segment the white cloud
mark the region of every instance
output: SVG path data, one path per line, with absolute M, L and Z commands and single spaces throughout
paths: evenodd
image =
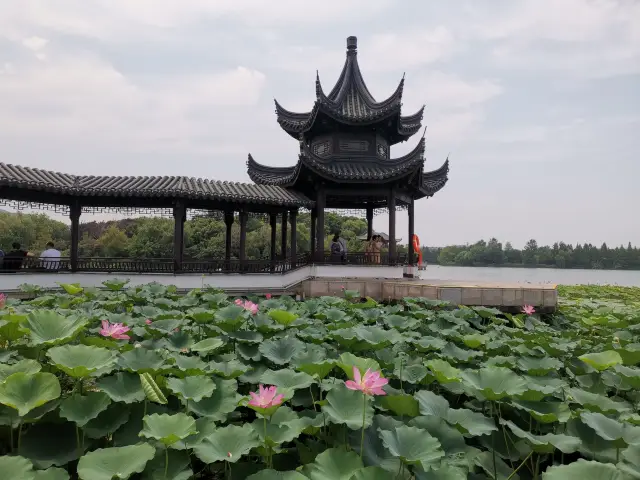
M 402 71 L 408 69 L 442 60 L 450 56 L 456 49 L 455 39 L 451 31 L 442 25 L 431 29 L 424 29 L 403 33 L 390 33 L 374 35 L 363 44 L 361 49 L 363 60 L 367 62 L 368 68 L 379 71 L 398 70 Z
M 404 99 L 406 100 L 426 103 L 428 108 L 441 109 L 464 109 L 482 104 L 501 94 L 504 88 L 495 81 L 484 79 L 473 81 L 467 81 L 456 75 L 437 71 L 434 71 L 413 77 L 407 77 Z
M 30 138 L 53 138 L 79 144 L 114 144 L 134 150 L 165 148 L 197 149 L 190 140 L 193 136 L 204 135 L 210 127 L 204 120 L 192 118 L 194 112 L 213 107 L 221 109 L 238 108 L 254 105 L 260 97 L 265 78 L 264 73 L 245 67 L 238 67 L 230 70 L 182 76 L 129 78 L 103 59 L 89 53 L 70 55 L 56 53 L 46 62 L 26 62 L 13 66 L 5 66 L 3 70 L 12 75 L 4 75 L 0 87 L 0 103 L 4 106 L 0 113 L 0 129 L 5 135 Z
M 223 20 L 231 19 L 241 24 L 261 28 L 268 26 L 289 26 L 293 24 L 314 24 L 330 20 L 336 23 L 358 16 L 361 22 L 392 5 L 391 0 L 324 0 L 321 6 L 311 10 L 296 0 L 279 0 L 275 2 L 266 2 L 262 0 L 190 0 L 186 2 L 178 2 L 174 0 L 71 0 L 22 0 L 3 6 L 3 14 L 0 18 L 0 30 L 10 38 L 16 38 L 35 28 L 49 30 L 66 34 L 118 41 L 149 37 L 149 30 L 154 31 L 157 38 L 158 30 L 169 30 L 190 25 L 206 20 Z
M 33 36 L 23 39 L 22 44 L 29 49 L 33 51 L 38 51 L 44 48 L 50 41 L 46 39 L 41 37 Z
M 634 0 L 523 0 L 509 3 L 509 7 L 496 15 L 477 12 L 477 21 L 469 30 L 471 36 L 495 42 L 491 58 L 502 67 L 532 70 L 547 69 L 564 71 L 578 76 L 597 77 L 640 73 L 640 3 Z

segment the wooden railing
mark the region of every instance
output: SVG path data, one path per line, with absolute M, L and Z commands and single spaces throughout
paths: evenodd
M 235 258 L 230 260 L 221 259 L 203 260 L 192 259 L 184 260 L 177 266 L 172 258 L 143 258 L 145 259 L 106 257 L 80 257 L 77 261 L 75 271 L 82 272 L 162 273 L 166 274 L 181 273 L 191 274 L 195 273 L 210 274 L 282 274 L 313 263 L 328 265 L 401 265 L 406 263 L 407 254 L 398 254 L 395 260 L 390 261 L 388 253 L 372 254 L 361 252 L 348 253 L 345 258 L 337 258 L 326 251 L 322 261 L 312 261 L 309 253 L 298 254 L 295 258 L 263 259 L 241 261 Z M 15 259 L 5 259 L 0 265 L 0 273 L 52 273 L 73 271 L 71 259 L 66 256 L 56 260 L 41 260 L 36 257 L 26 257 L 21 263 Z
M 397 254 L 395 260 L 390 260 L 390 255 L 386 252 L 384 252 L 377 254 L 361 252 L 348 252 L 345 257 L 341 257 L 332 255 L 328 252 L 325 252 L 323 263 L 327 265 L 374 265 L 388 266 L 391 265 L 401 265 L 406 264 L 408 255 L 405 253 Z

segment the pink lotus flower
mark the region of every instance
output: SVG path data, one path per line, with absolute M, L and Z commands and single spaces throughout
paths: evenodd
M 145 322 L 146 325 L 148 325 L 152 324 L 152 320 L 150 319 L 146 319 Z
M 1 293 L 0 294 L 0 308 L 3 308 L 5 306 L 6 298 L 7 298 L 5 294 Z
M 273 296 L 269 293 L 268 292 L 265 296 L 267 300 L 270 300 L 272 297 Z
M 248 405 L 265 409 L 277 406 L 283 403 L 284 395 L 280 394 L 277 394 L 277 386 L 264 387 L 261 383 L 259 386 L 259 393 L 255 392 L 249 392 L 252 398 L 248 404 Z
M 258 305 L 254 303 L 249 300 L 244 301 L 244 302 L 240 299 L 236 299 L 234 303 L 248 311 L 250 311 L 252 315 L 256 315 L 258 312 Z
M 531 305 L 524 305 L 521 311 L 527 315 L 531 315 L 535 313 L 535 308 Z
M 388 383 L 388 379 L 382 378 L 381 379 L 380 372 L 372 372 L 368 368 L 363 377 L 362 377 L 358 367 L 354 366 L 353 371 L 354 380 L 349 380 L 345 382 L 346 387 L 352 390 L 360 390 L 366 395 L 387 395 L 381 388 Z
M 120 323 L 111 324 L 106 320 L 102 320 L 102 327 L 99 333 L 105 337 L 109 337 L 114 339 L 123 340 L 128 340 L 131 338 L 127 335 L 124 334 L 130 330 L 130 328 Z

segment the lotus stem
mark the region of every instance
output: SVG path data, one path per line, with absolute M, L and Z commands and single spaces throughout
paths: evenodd
M 165 446 L 165 466 L 164 473 L 165 479 L 167 478 L 169 461 L 168 451 L 168 447 Z
M 81 450 L 80 435 L 79 428 L 77 424 L 75 426 L 76 434 L 76 438 L 78 453 L 81 454 Z
M 498 478 L 497 475 L 496 456 L 495 449 L 495 436 L 492 432 L 491 439 L 492 447 L 493 469 L 493 478 L 496 479 Z M 490 402 L 491 417 L 493 418 L 494 411 L 494 407 L 493 402 Z
M 363 391 L 363 409 L 362 422 L 361 437 L 360 456 L 361 460 L 363 458 L 364 436 L 365 431 L 366 411 L 366 393 L 365 395 Z
M 20 454 L 21 448 L 21 436 L 23 424 L 21 420 L 18 427 L 18 439 L 17 448 L 18 454 Z
M 315 412 L 316 411 L 317 413 L 317 409 L 313 393 L 312 388 L 312 386 L 310 386 L 309 389 L 312 400 L 312 404 Z
M 526 461 L 530 458 L 533 453 L 533 450 L 529 452 L 529 453 L 516 469 L 507 477 L 507 480 L 511 480 L 513 478 L 523 465 L 525 465 Z
M 266 458 L 265 459 L 265 463 L 267 466 L 267 468 L 269 468 L 270 460 L 270 451 L 267 446 L 267 425 L 266 416 L 263 416 L 264 430 L 264 436 L 265 454 Z

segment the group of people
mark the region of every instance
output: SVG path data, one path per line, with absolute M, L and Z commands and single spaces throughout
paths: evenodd
M 380 264 L 381 262 L 381 251 L 384 244 L 383 238 L 379 235 L 373 235 L 369 240 L 366 247 L 365 254 L 367 259 L 367 263 Z
M 25 259 L 34 257 L 34 254 L 22 248 L 19 242 L 12 243 L 12 250 L 6 253 L 0 250 L 0 269 L 7 271 L 19 271 L 23 266 Z M 56 249 L 53 242 L 48 242 L 44 251 L 40 254 L 38 264 L 33 265 L 49 270 L 55 270 L 59 268 L 60 262 L 61 252 Z
M 366 263 L 371 264 L 381 264 L 381 251 L 384 245 L 384 239 L 379 235 L 373 235 L 367 242 L 365 249 L 365 253 Z M 339 233 L 336 233 L 332 240 L 330 249 L 332 262 L 347 264 L 347 250 L 346 241 L 341 237 Z

